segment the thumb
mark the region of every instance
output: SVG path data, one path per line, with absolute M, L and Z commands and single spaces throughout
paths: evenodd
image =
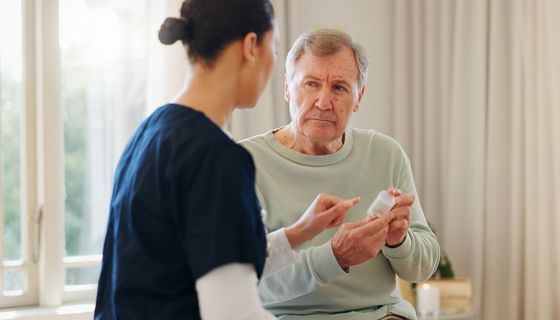
M 401 194 L 401 190 L 397 188 L 393 187 L 387 190 L 393 197 L 400 196 Z
M 329 228 L 340 225 L 344 219 L 349 210 L 354 206 L 360 202 L 360 197 L 353 198 L 343 201 L 332 207 L 329 210 L 325 211 L 324 216 L 330 221 L 327 227 Z

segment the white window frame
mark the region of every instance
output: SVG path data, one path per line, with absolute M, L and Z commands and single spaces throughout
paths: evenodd
M 21 210 L 21 260 L 11 261 L 2 261 L 2 279 L 4 271 L 11 270 L 23 272 L 23 290 L 19 292 L 0 292 L 0 308 L 37 304 L 38 300 L 37 281 L 37 265 L 33 258 L 33 245 L 39 242 L 33 240 L 37 235 L 37 224 L 30 219 L 37 217 L 37 191 L 34 186 L 36 186 L 36 166 L 35 105 L 35 35 L 34 3 L 29 0 L 23 0 L 22 5 L 22 26 L 23 79 L 22 83 L 23 109 L 21 121 L 22 135 L 22 141 L 21 156 L 22 162 L 20 174 L 21 178 L 21 192 L 20 196 Z M 3 256 L 3 242 L 2 244 L 2 258 Z M 3 218 L 1 222 L 3 230 Z
M 94 301 L 98 285 L 65 285 L 65 270 L 72 268 L 100 267 L 102 255 L 97 255 L 65 257 L 64 145 L 63 114 L 61 95 L 61 53 L 59 47 L 59 0 L 21 0 L 22 4 L 23 100 L 21 124 L 22 131 L 21 166 L 21 260 L 0 262 L 0 319 L 11 316 L 5 312 L 17 312 L 5 308 L 26 307 L 37 308 L 50 315 L 59 314 L 57 310 L 70 303 L 86 303 L 87 315 L 91 318 L 90 306 Z M 179 90 L 188 67 L 184 55 L 184 48 L 179 44 L 172 50 L 159 46 L 150 48 L 150 65 L 148 78 L 158 78 L 149 86 L 147 105 L 153 107 L 161 104 Z M 163 2 L 154 0 L 150 2 L 150 25 L 157 28 L 165 16 L 176 15 L 182 0 Z M 23 290 L 5 294 L 2 290 L 2 275 L 5 270 L 23 271 Z M 19 312 L 15 318 L 32 319 L 41 318 L 31 310 L 29 314 Z M 0 257 L 3 261 L 3 239 L 0 239 Z M 0 232 L 3 228 L 3 221 L 0 221 Z M 2 179 L 0 175 L 0 193 Z
M 62 267 L 62 261 L 64 254 L 64 191 L 63 126 L 60 94 L 60 62 L 58 20 L 58 0 L 42 1 L 25 0 L 33 6 L 35 21 L 34 48 L 36 59 L 35 70 L 35 102 L 36 110 L 37 198 L 39 216 L 38 221 L 39 248 L 38 265 L 38 306 L 59 306 L 62 302 L 62 289 L 64 281 L 64 271 Z
M 22 0 L 23 93 L 21 168 L 21 236 L 22 259 L 15 261 L 4 261 L 0 266 L 0 272 L 15 270 L 23 272 L 23 290 L 15 292 L 0 292 L 0 308 L 28 306 L 57 307 L 65 303 L 81 301 L 93 302 L 97 285 L 65 286 L 64 270 L 70 268 L 100 266 L 101 255 L 64 257 L 65 247 L 64 212 L 64 161 L 63 128 L 60 84 L 59 15 L 58 0 Z M 0 231 L 3 231 L 3 221 L 0 221 Z M 0 237 L 0 246 L 4 240 Z M 0 250 L 1 258 L 4 250 Z
M 101 255 L 79 256 L 65 257 L 65 240 L 64 163 L 64 138 L 61 96 L 61 72 L 59 42 L 59 11 L 58 0 L 43 1 L 36 0 L 36 27 L 37 70 L 37 124 L 38 132 L 37 136 L 38 158 L 38 197 L 42 213 L 40 238 L 40 255 L 38 269 L 38 305 L 46 307 L 59 306 L 63 303 L 82 301 L 93 301 L 97 288 L 97 284 L 66 286 L 65 281 L 65 270 L 69 268 L 100 266 L 101 262 Z

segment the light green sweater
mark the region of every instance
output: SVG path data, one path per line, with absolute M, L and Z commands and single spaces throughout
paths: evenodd
M 384 247 L 377 257 L 365 263 L 351 267 L 348 274 L 341 269 L 334 256 L 330 242 L 337 229 L 329 229 L 297 248 L 298 254 L 297 262 L 260 281 L 259 290 L 264 306 L 281 319 L 379 319 L 391 312 L 412 319 L 417 319 L 413 307 L 399 296 L 396 290 L 395 274 L 410 282 L 417 282 L 429 278 L 437 268 L 440 250 L 435 235 L 428 227 L 418 197 L 412 208 L 410 229 L 403 244 L 396 248 Z M 371 130 L 349 128 L 345 132 L 344 146 L 334 154 L 317 156 L 307 155 L 290 150 L 277 142 L 271 131 L 240 142 L 253 156 L 257 170 L 256 184 L 258 197 L 265 214 L 265 225 L 271 231 L 290 225 L 296 221 L 321 191 L 343 198 L 361 197 L 361 202 L 346 215 L 345 222 L 365 219 L 367 208 L 379 191 L 397 186 L 404 193 L 417 194 L 414 183 L 409 160 L 400 145 L 392 138 Z

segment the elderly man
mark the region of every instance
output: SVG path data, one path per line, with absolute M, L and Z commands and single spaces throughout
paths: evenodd
M 337 30 L 324 29 L 307 32 L 298 38 L 289 52 L 286 63 L 285 98 L 289 105 L 292 120 L 288 125 L 241 142 L 254 157 L 257 169 L 257 193 L 265 215 L 264 219 L 269 230 L 276 230 L 294 223 L 319 191 L 345 198 L 361 196 L 361 202 L 350 210 L 341 228 L 324 231 L 311 241 L 297 247 L 298 255 L 295 263 L 262 280 L 259 286 L 261 298 L 266 308 L 282 319 L 417 319 L 413 307 L 399 296 L 396 290 L 395 274 L 411 283 L 428 279 L 436 269 L 439 259 L 439 247 L 435 236 L 427 224 L 417 197 L 409 160 L 400 145 L 391 138 L 373 130 L 356 129 L 348 125 L 352 113 L 357 112 L 364 93 L 368 62 L 363 50 L 348 34 Z M 388 188 L 397 201 L 390 214 L 366 219 L 366 210 L 378 192 Z

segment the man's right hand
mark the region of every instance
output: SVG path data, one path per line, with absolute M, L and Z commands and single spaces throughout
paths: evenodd
M 360 264 L 374 258 L 384 246 L 389 228 L 389 224 L 395 217 L 394 213 L 390 212 L 374 219 L 367 218 L 361 221 L 346 223 L 341 226 L 331 241 L 331 245 L 335 256 L 341 268 L 347 268 L 351 266 Z

